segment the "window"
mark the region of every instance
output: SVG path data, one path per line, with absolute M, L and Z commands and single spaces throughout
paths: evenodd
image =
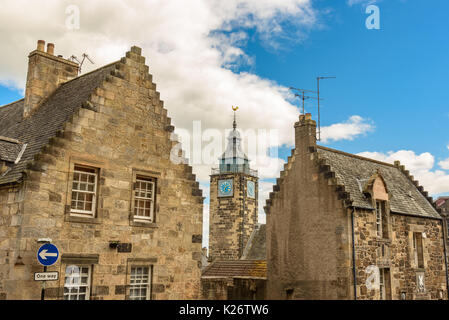
M 376 201 L 376 223 L 377 237 L 387 239 L 388 237 L 388 217 L 386 213 L 385 202 L 383 201 Z
M 379 282 L 380 296 L 380 300 L 390 300 L 391 298 L 390 274 L 390 270 L 387 268 L 383 268 L 379 269 Z
M 64 292 L 64 300 L 88 300 L 90 292 L 90 280 L 91 268 L 90 266 L 74 265 L 70 265 L 66 267 L 65 275 Z
M 151 283 L 150 278 L 151 280 L 151 268 L 146 266 L 147 267 L 131 267 L 130 288 L 129 300 L 148 300 L 150 296 L 150 290 L 149 290 Z
M 419 268 L 424 268 L 424 264 L 423 247 L 422 233 L 420 232 L 416 232 L 414 233 L 413 234 L 413 246 L 415 263 L 418 269 Z
M 134 218 L 150 221 L 154 221 L 154 205 L 155 183 L 155 179 L 141 176 L 137 176 L 136 181 L 134 185 Z
M 286 292 L 286 298 L 287 300 L 291 300 L 293 299 L 293 295 L 294 289 L 287 289 Z
M 93 168 L 78 166 L 75 165 L 74 169 L 72 186 L 71 205 L 71 212 L 76 214 L 94 216 L 95 214 L 97 191 L 97 177 L 98 173 L 97 169 Z

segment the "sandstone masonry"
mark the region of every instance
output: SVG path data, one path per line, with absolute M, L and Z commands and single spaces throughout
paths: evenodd
M 132 47 L 121 60 L 66 82 L 53 75 L 62 75 L 65 81 L 77 73 L 77 67 L 39 49 L 31 54 L 26 99 L 0 108 L 0 135 L 13 138 L 28 146 L 17 164 L 7 162 L 7 172 L 0 176 L 0 299 L 41 299 L 41 283 L 33 281 L 33 273 L 43 271 L 36 258 L 39 238 L 50 238 L 59 249 L 61 257 L 48 271 L 59 271 L 59 280 L 46 282 L 45 298 L 50 299 L 80 298 L 85 299 L 197 299 L 200 295 L 202 212 L 203 196 L 190 166 L 170 162 L 170 151 L 176 142 L 169 140 L 173 127 L 150 75 L 140 48 Z M 133 283 L 138 278 L 148 285 L 140 292 Z M 74 275 L 82 277 L 81 285 L 69 287 Z

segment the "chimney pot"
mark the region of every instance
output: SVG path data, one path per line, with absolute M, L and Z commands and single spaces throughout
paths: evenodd
M 305 116 L 305 120 L 311 120 L 311 113 L 306 113 Z
M 47 53 L 53 55 L 54 55 L 54 44 L 52 43 L 48 43 L 47 46 Z
M 45 45 L 45 41 L 43 40 L 38 40 L 37 45 L 37 50 L 40 51 L 44 52 L 45 50 L 44 51 Z

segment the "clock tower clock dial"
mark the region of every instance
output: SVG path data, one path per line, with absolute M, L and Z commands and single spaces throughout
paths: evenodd
M 247 183 L 247 195 L 249 198 L 253 198 L 254 200 L 255 196 L 255 182 L 250 180 L 248 180 Z
M 218 196 L 221 197 L 226 197 L 233 196 L 233 179 L 225 179 L 223 180 L 218 180 Z

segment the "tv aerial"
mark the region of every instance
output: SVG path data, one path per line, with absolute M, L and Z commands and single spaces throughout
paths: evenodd
M 313 94 L 317 94 L 317 92 L 315 91 L 297 88 L 291 87 L 289 89 L 293 91 L 295 91 L 295 97 L 298 97 L 302 99 L 302 114 L 305 114 L 305 100 L 310 99 L 314 99 L 318 100 L 320 98 L 314 96 L 306 95 L 306 92 Z M 322 98 L 321 100 L 323 100 Z
M 92 64 L 94 64 L 94 63 L 90 57 L 85 53 L 83 53 L 82 56 L 83 57 L 81 61 L 81 63 L 75 55 L 73 55 L 68 59 L 70 60 L 78 63 L 79 65 L 79 74 L 81 73 L 81 69 L 83 64 L 86 59 Z
M 321 141 L 321 137 L 320 118 L 320 100 L 323 100 L 319 98 L 320 94 L 320 89 L 319 84 L 320 86 L 320 80 L 327 79 L 334 79 L 337 77 L 333 76 L 319 76 L 315 79 L 317 79 L 317 92 L 318 100 L 317 98 L 318 110 L 318 141 Z

